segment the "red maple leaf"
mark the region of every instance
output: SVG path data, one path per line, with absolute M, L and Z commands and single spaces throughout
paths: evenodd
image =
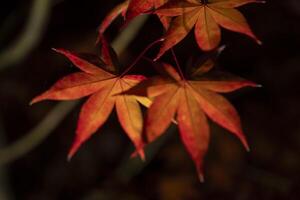
M 145 79 L 145 77 L 140 75 L 126 75 L 123 73 L 118 76 L 117 59 L 113 50 L 104 41 L 102 51 L 102 61 L 103 65 L 97 66 L 73 53 L 62 49 L 55 49 L 55 51 L 65 56 L 77 67 L 82 71 L 67 76 L 56 82 L 50 89 L 33 99 L 31 103 L 34 103 L 49 99 L 52 100 L 71 100 L 80 98 L 86 96 L 91 95 L 82 107 L 79 118 L 77 127 L 75 140 L 69 153 L 68 157 L 71 158 L 82 144 L 94 134 L 105 122 L 108 118 L 114 107 L 116 107 L 117 115 L 120 123 L 126 133 L 135 146 L 140 156 L 144 159 L 144 153 L 142 149 L 143 143 L 141 132 L 142 134 L 143 119 L 141 109 L 139 103 L 149 106 L 151 102 L 148 98 L 134 96 L 132 95 L 118 95 L 128 89 L 129 89 Z
M 165 40 L 157 57 L 157 59 L 163 55 L 168 50 L 178 43 L 195 27 L 195 37 L 199 47 L 203 50 L 208 51 L 214 49 L 219 45 L 221 38 L 221 33 L 220 26 L 229 30 L 245 34 L 252 38 L 259 43 L 260 42 L 253 33 L 243 15 L 235 8 L 250 3 L 261 3 L 264 1 L 252 0 L 181 0 L 171 0 L 155 11 L 158 14 L 164 16 L 177 16 L 171 23 L 167 32 L 164 36 Z
M 175 116 L 177 120 L 180 132 L 181 139 L 194 162 L 199 175 L 200 180 L 203 181 L 203 159 L 207 150 L 209 142 L 209 127 L 207 122 L 206 115 L 215 122 L 231 132 L 239 138 L 247 150 L 249 149 L 247 142 L 242 130 L 239 116 L 233 106 L 223 97 L 216 93 L 227 93 L 247 86 L 256 87 L 256 84 L 233 75 L 221 72 L 212 72 L 207 74 L 207 76 L 203 76 L 206 72 L 210 71 L 213 65 L 212 60 L 208 60 L 199 68 L 192 68 L 190 77 L 194 79 L 187 80 L 178 74 L 176 70 L 170 65 L 164 63 L 157 67 L 161 75 L 150 78 L 142 82 L 125 92 L 125 94 L 133 94 L 153 98 L 153 102 L 148 109 L 144 125 L 144 132 L 149 144 L 163 134 Z
M 97 42 L 101 41 L 104 33 L 114 20 L 120 15 L 122 15 L 124 18 L 128 7 L 129 1 L 130 0 L 125 0 L 125 1 L 120 4 L 119 4 L 112 9 L 106 16 L 103 20 L 98 29 L 98 37 Z
M 99 42 L 103 36 L 104 33 L 111 24 L 117 17 L 121 15 L 125 18 L 126 22 L 127 23 L 137 16 L 141 14 L 148 13 L 166 3 L 169 0 L 134 0 L 128 1 L 130 0 L 126 0 L 122 3 L 116 6 L 109 12 L 100 25 L 98 31 L 98 39 L 97 41 Z M 165 29 L 169 28 L 170 19 L 169 17 L 163 16 L 162 16 L 158 14 L 158 16 Z
M 126 20 L 130 20 L 135 17 L 143 13 L 146 13 L 151 11 L 165 4 L 169 0 L 131 0 L 129 4 L 126 16 Z M 169 17 L 163 16 L 158 14 L 158 16 L 160 19 L 163 25 L 166 29 L 169 27 L 170 19 Z

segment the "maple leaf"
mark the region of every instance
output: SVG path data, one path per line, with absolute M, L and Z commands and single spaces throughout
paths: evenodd
M 202 50 L 207 51 L 214 49 L 219 45 L 221 38 L 221 33 L 220 26 L 226 29 L 245 34 L 252 38 L 260 44 L 261 43 L 253 33 L 250 28 L 244 16 L 235 8 L 250 3 L 262 3 L 265 1 L 251 0 L 180 0 L 171 0 L 155 11 L 158 14 L 164 16 L 176 16 L 176 18 L 172 21 L 168 30 L 164 37 L 165 40 L 156 59 L 160 57 L 168 50 L 178 43 L 195 27 L 194 32 L 197 43 Z
M 124 18 L 128 7 L 129 1 L 130 0 L 125 0 L 125 1 L 119 4 L 112 9 L 106 16 L 103 20 L 98 29 L 98 35 L 97 44 L 100 41 L 102 41 L 103 35 L 104 33 L 114 20 L 120 15 L 122 15 Z
M 157 8 L 161 6 L 167 2 L 169 0 L 134 0 L 128 1 L 130 0 L 125 0 L 125 1 L 121 3 L 116 6 L 109 12 L 100 25 L 98 29 L 98 36 L 97 43 L 102 40 L 103 35 L 104 33 L 111 24 L 117 17 L 121 15 L 126 19 L 127 23 L 133 19 L 135 17 L 139 15 L 147 12 L 155 8 Z M 170 19 L 169 17 L 163 16 L 162 16 L 158 14 L 158 16 L 165 29 L 169 28 Z
M 99 67 L 71 52 L 61 49 L 53 49 L 57 52 L 65 56 L 77 67 L 82 71 L 67 76 L 56 82 L 49 90 L 34 98 L 31 102 L 31 104 L 45 100 L 71 100 L 80 98 L 86 96 L 91 95 L 84 104 L 81 110 L 78 122 L 75 139 L 68 155 L 69 160 L 73 156 L 80 146 L 96 132 L 105 122 L 108 118 L 114 107 L 116 107 L 117 114 L 120 124 L 128 136 L 135 146 L 142 159 L 144 159 L 142 132 L 143 120 L 141 109 L 139 103 L 149 107 L 151 101 L 147 98 L 124 94 L 118 95 L 122 92 L 129 89 L 145 79 L 145 77 L 140 75 L 115 75 L 118 71 L 116 56 L 112 48 L 105 42 L 103 42 L 102 53 L 102 58 L 101 62 L 105 64 Z
M 141 14 L 146 13 L 150 11 L 154 10 L 165 4 L 169 0 L 131 0 L 128 6 L 127 12 L 126 15 L 126 20 L 130 20 L 135 17 Z M 163 16 L 158 14 L 158 16 L 160 20 L 165 28 L 166 29 L 169 27 L 170 19 L 169 17 Z
M 147 113 L 144 125 L 144 132 L 149 144 L 163 134 L 170 124 L 175 115 L 176 116 L 182 141 L 195 164 L 200 180 L 203 181 L 203 159 L 208 148 L 209 140 L 209 127 L 207 122 L 206 115 L 211 119 L 238 137 L 248 151 L 249 148 L 241 127 L 240 119 L 234 107 L 223 97 L 216 93 L 225 93 L 233 91 L 246 86 L 256 87 L 257 85 L 254 83 L 226 73 L 220 72 L 206 73 L 211 70 L 213 64 L 211 60 L 207 60 L 201 68 L 191 69 L 191 77 L 197 80 L 187 80 L 178 74 L 176 70 L 171 65 L 163 63 L 156 67 L 160 72 L 161 76 L 156 76 L 143 81 L 124 93 L 152 97 L 153 101 Z M 202 75 L 207 73 L 207 77 Z

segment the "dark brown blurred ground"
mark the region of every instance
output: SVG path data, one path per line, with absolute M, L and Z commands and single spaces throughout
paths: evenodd
M 170 129 L 168 138 L 163 138 L 163 146 L 147 166 L 133 176 L 126 177 L 127 170 L 135 170 L 134 166 L 122 168 L 122 161 L 127 158 L 131 145 L 113 116 L 101 130 L 101 134 L 97 134 L 81 148 L 79 152 L 69 164 L 65 159 L 74 135 L 79 106 L 75 108 L 40 146 L 11 164 L 3 167 L 6 180 L 0 180 L 7 189 L 3 192 L 9 195 L 8 199 L 82 199 L 86 200 L 103 199 L 161 199 L 165 200 L 222 199 L 250 200 L 255 199 L 300 199 L 300 108 L 299 104 L 300 98 L 299 88 L 300 70 L 300 2 L 296 0 L 287 0 L 283 1 L 269 0 L 267 4 L 249 5 L 241 9 L 246 15 L 253 30 L 263 42 L 263 46 L 259 46 L 245 36 L 223 30 L 223 43 L 228 46 L 219 59 L 219 64 L 222 68 L 263 85 L 261 89 L 245 89 L 228 96 L 239 112 L 241 117 L 244 129 L 252 149 L 251 153 L 246 153 L 237 139 L 212 123 L 212 138 L 205 165 L 206 183 L 199 184 L 192 162 L 185 151 L 174 127 Z M 118 1 L 92 0 L 88 1 L 72 0 L 63 0 L 55 2 L 41 39 L 23 60 L 0 71 L 0 119 L 2 144 L 8 144 L 23 136 L 43 118 L 57 102 L 45 102 L 29 107 L 28 103 L 34 96 L 48 88 L 57 79 L 75 70 L 66 60 L 51 51 L 50 47 L 61 47 L 75 51 L 88 52 L 95 51 L 94 44 L 97 27 L 105 15 Z M 7 5 L 2 4 L 0 8 L 0 52 L 11 45 L 23 28 L 30 9 L 30 1 L 9 1 Z M 158 21 L 154 17 L 149 19 L 139 35 L 122 56 L 123 63 L 129 63 L 149 43 L 160 35 L 152 30 L 162 30 Z M 176 47 L 181 63 L 191 55 L 202 55 L 194 43 L 192 36 Z M 117 21 L 108 31 L 108 37 L 112 40 L 117 35 L 121 21 Z M 141 62 L 136 70 L 152 74 L 146 63 Z M 149 57 L 154 54 L 155 50 L 148 52 Z M 16 19 L 10 22 L 11 16 Z

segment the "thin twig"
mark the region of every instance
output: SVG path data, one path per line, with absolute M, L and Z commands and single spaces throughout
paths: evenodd
M 177 68 L 182 79 L 184 80 L 185 78 L 179 63 L 174 50 L 172 47 L 171 50 L 172 56 L 175 62 Z
M 164 40 L 160 39 L 158 40 L 157 40 L 153 42 L 144 49 L 140 54 L 133 62 L 121 75 L 122 76 L 126 75 L 141 59 L 149 49 L 150 49 L 156 44 L 163 41 Z

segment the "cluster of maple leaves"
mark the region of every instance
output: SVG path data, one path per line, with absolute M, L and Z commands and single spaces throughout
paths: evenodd
M 100 26 L 98 41 L 101 45 L 102 52 L 97 65 L 93 62 L 67 50 L 59 49 L 53 49 L 68 58 L 80 71 L 64 77 L 55 83 L 50 89 L 33 99 L 31 103 L 49 99 L 54 100 L 69 100 L 76 99 L 86 96 L 90 96 L 81 109 L 77 127 L 75 139 L 69 153 L 69 159 L 73 156 L 81 145 L 95 133 L 105 122 L 115 107 L 120 124 L 134 145 L 140 157 L 145 160 L 144 147 L 161 136 L 172 122 L 178 124 L 180 136 L 182 141 L 195 164 L 200 180 L 203 180 L 203 160 L 207 150 L 210 136 L 207 116 L 212 120 L 238 137 L 246 148 L 249 149 L 247 142 L 242 130 L 239 117 L 233 106 L 223 97 L 219 93 L 227 93 L 246 86 L 257 87 L 255 83 L 224 72 L 213 70 L 214 60 L 210 58 L 200 63 L 196 63 L 183 74 L 172 47 L 178 43 L 194 28 L 195 39 L 199 47 L 204 51 L 217 51 L 221 37 L 220 27 L 245 34 L 249 36 L 259 43 L 261 43 L 252 32 L 242 14 L 235 8 L 248 3 L 259 3 L 263 1 L 251 0 L 125 0 L 124 2 L 116 6 L 106 17 Z M 142 55 L 130 66 L 126 70 L 122 71 L 116 54 L 105 39 L 104 34 L 106 30 L 118 16 L 122 15 L 127 23 L 140 14 L 152 14 L 157 15 L 166 31 L 162 38 L 150 45 L 146 50 L 158 42 L 162 43 L 160 50 L 155 59 L 151 61 L 159 75 L 148 78 L 142 75 L 129 75 L 128 73 Z M 177 69 L 169 64 L 157 61 L 170 49 L 177 64 Z M 148 108 L 144 119 L 141 108 L 141 104 Z

